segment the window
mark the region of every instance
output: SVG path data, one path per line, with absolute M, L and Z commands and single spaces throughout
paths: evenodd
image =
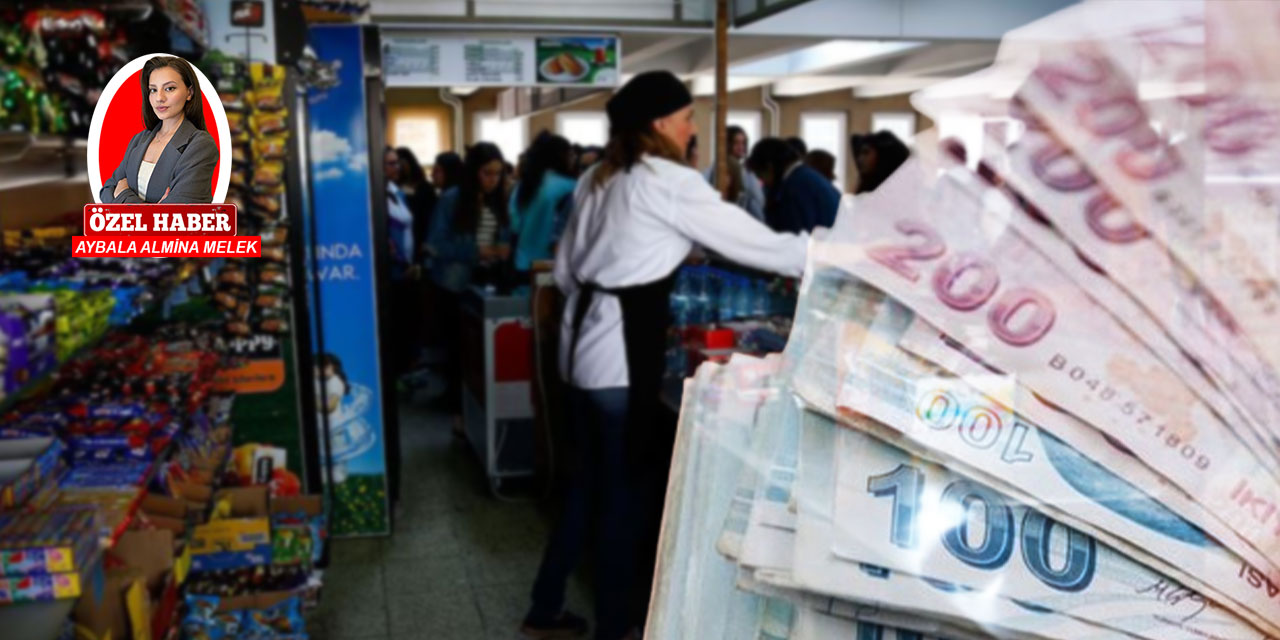
M 735 125 L 740 127 L 747 133 L 749 144 L 753 145 L 760 140 L 761 136 L 762 122 L 761 113 L 758 111 L 729 111 L 727 115 L 727 124 L 731 126 Z
M 1020 121 L 1012 118 L 1002 117 L 985 118 L 981 116 L 955 113 L 940 114 L 935 121 L 940 141 L 953 137 L 962 143 L 966 151 L 966 164 L 976 168 L 978 161 L 984 157 L 989 140 L 1006 146 L 1016 141 L 1024 133 L 1025 125 Z
M 434 159 L 442 150 L 442 133 L 443 123 L 438 116 L 395 116 L 393 120 L 391 140 L 390 144 L 395 147 L 406 147 L 410 149 L 424 168 L 434 163 Z
M 578 111 L 559 112 L 556 116 L 556 127 L 558 134 L 567 139 L 572 143 L 584 146 L 605 146 L 608 139 L 608 119 L 606 114 L 600 112 Z
M 914 136 L 916 128 L 916 117 L 914 112 L 873 112 L 871 120 L 871 132 L 888 131 L 893 134 L 909 147 L 913 146 Z
M 835 175 L 837 188 L 844 192 L 844 180 L 846 176 L 846 164 L 848 141 L 846 133 L 848 114 L 844 112 L 810 112 L 801 114 L 800 123 L 800 136 L 810 151 L 817 150 L 824 150 L 834 155 L 836 159 Z
M 520 155 L 527 149 L 527 124 L 525 117 L 502 120 L 496 112 L 476 113 L 474 128 L 474 138 L 476 142 L 490 142 L 498 146 L 506 160 L 514 165 Z

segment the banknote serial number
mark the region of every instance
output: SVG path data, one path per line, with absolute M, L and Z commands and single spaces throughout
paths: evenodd
M 1170 430 L 1166 424 L 1156 422 L 1156 417 L 1147 412 L 1138 401 L 1126 398 L 1114 388 L 1088 372 L 1084 367 L 1072 364 L 1066 356 L 1057 353 L 1049 361 L 1049 368 L 1064 373 L 1069 380 L 1088 389 L 1095 398 L 1110 405 L 1122 415 L 1131 419 L 1134 425 L 1152 429 L 1152 435 L 1166 447 L 1176 452 L 1184 459 L 1192 463 L 1197 469 L 1206 470 L 1211 466 L 1211 459 L 1205 454 L 1200 452 L 1196 446 Z

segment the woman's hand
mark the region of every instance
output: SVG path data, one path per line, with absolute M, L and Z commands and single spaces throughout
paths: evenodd
M 114 193 L 114 196 L 117 197 L 123 192 L 131 188 L 130 187 L 126 179 L 122 178 L 117 182 Z

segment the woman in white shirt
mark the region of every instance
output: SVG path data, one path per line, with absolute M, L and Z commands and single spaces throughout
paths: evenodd
M 627 599 L 635 572 L 636 534 L 648 524 L 636 517 L 639 482 L 645 476 L 668 471 L 656 468 L 654 452 L 670 448 L 671 433 L 653 438 L 669 320 L 669 298 L 675 273 L 696 243 L 754 268 L 797 277 L 805 264 L 808 236 L 775 233 L 718 194 L 697 171 L 684 164 L 684 153 L 695 130 L 691 93 L 672 73 L 661 71 L 638 74 L 607 103 L 612 135 L 601 161 L 582 176 L 574 196 L 574 208 L 558 247 L 554 275 L 567 300 L 561 326 L 560 369 L 569 387 L 568 408 L 576 451 L 574 475 L 567 489 L 565 511 L 551 537 L 533 591 L 533 604 L 522 629 L 527 636 L 544 638 L 586 631 L 586 621 L 563 610 L 565 584 L 577 561 L 593 505 L 597 508 L 596 639 L 621 640 L 640 622 L 629 615 Z

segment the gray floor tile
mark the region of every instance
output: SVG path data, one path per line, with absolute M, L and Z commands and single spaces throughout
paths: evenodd
M 331 564 L 336 565 L 368 565 L 381 563 L 383 543 L 381 538 L 360 538 L 356 539 L 338 539 L 333 541 L 331 547 Z
M 322 608 L 316 613 L 322 627 L 331 639 L 356 640 L 372 636 L 379 637 L 388 635 L 388 614 L 382 564 L 333 566 L 324 574 L 324 591 L 322 595 Z
M 521 587 L 516 585 L 497 585 L 499 586 L 475 587 L 475 600 L 479 609 L 486 637 L 513 637 L 517 635 L 520 624 L 530 605 L 530 596 L 528 586 Z
M 432 557 L 444 553 L 454 553 L 460 551 L 460 545 L 454 533 L 454 527 L 449 517 L 440 516 L 433 518 L 421 518 L 414 521 L 406 521 L 399 524 L 395 535 L 383 540 L 383 553 L 386 560 L 392 562 L 407 559 Z
M 491 553 L 469 554 L 465 556 L 468 569 L 468 575 L 472 584 L 477 587 L 500 585 L 522 585 L 526 587 L 531 586 L 542 557 L 539 553 L 523 552 L 513 552 L 511 553 Z
M 521 552 L 541 553 L 548 535 L 548 528 L 532 505 L 498 503 L 468 512 L 464 516 L 453 519 L 455 536 L 463 547 L 470 552 L 500 553 Z
M 481 617 L 470 590 L 460 590 L 423 593 L 393 592 L 389 598 L 390 626 L 392 635 L 399 637 L 466 639 L 482 637 L 483 629 Z
M 430 593 L 456 590 L 465 591 L 471 588 L 468 567 L 463 556 L 459 554 L 445 554 L 441 553 L 417 559 L 400 560 L 388 563 L 384 568 L 385 582 L 388 593 Z
M 401 405 L 403 490 L 401 504 L 397 507 L 395 535 L 383 540 L 336 540 L 320 608 L 308 621 L 314 640 L 506 639 L 519 638 L 518 627 L 528 605 L 529 593 L 549 530 L 549 522 L 536 503 L 502 502 L 493 497 L 472 449 L 450 433 L 450 418 L 435 410 Z M 576 579 L 568 588 L 567 607 L 590 618 L 590 597 Z
M 449 498 L 449 480 L 438 477 L 418 477 L 416 479 L 404 481 L 403 492 L 401 496 L 401 503 L 402 515 L 419 515 L 419 513 L 433 513 L 443 511 L 454 511 L 453 500 Z

